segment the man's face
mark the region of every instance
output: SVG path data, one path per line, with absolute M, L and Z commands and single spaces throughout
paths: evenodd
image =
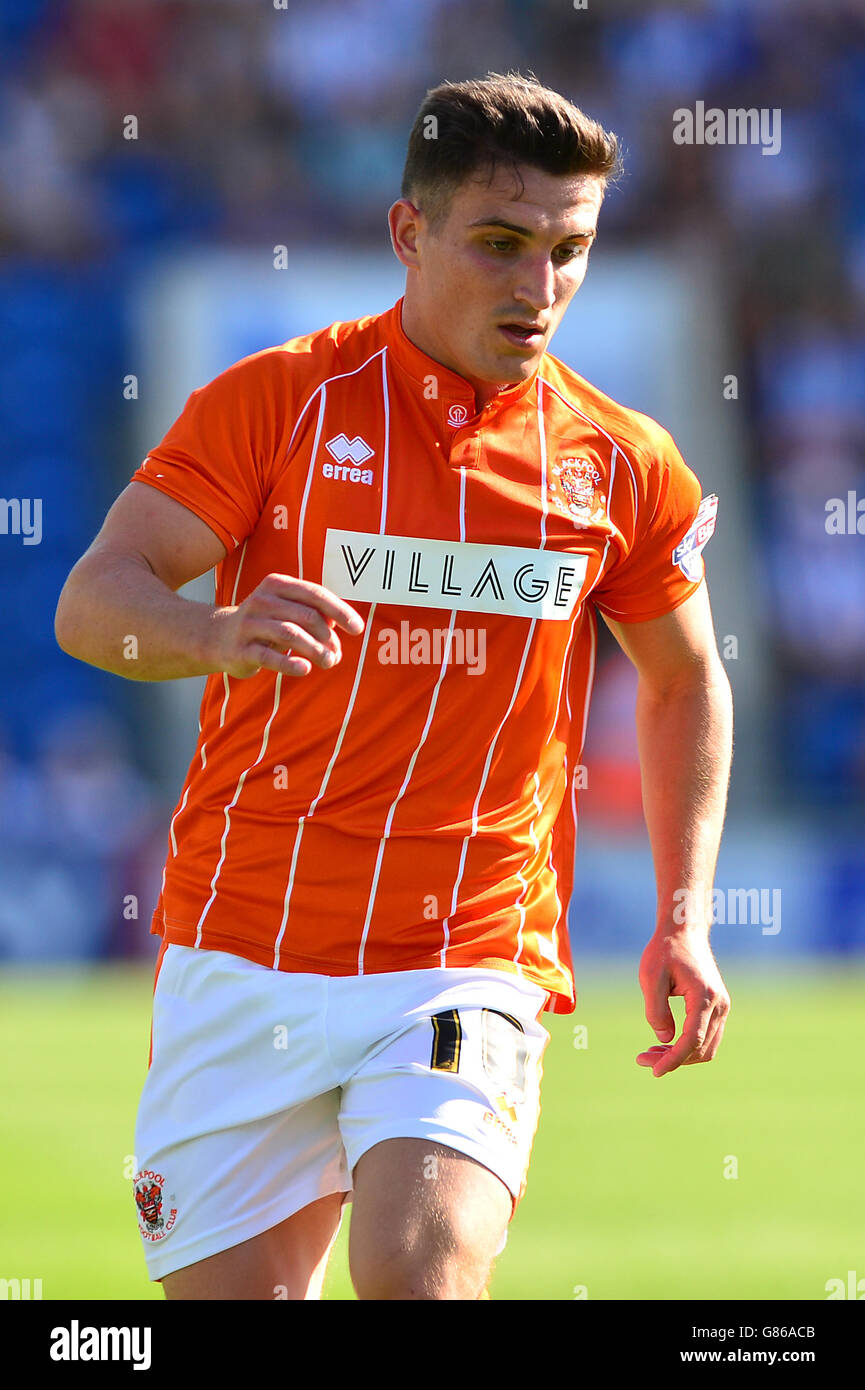
M 493 182 L 487 187 L 485 176 L 468 179 L 455 193 L 442 224 L 431 229 L 422 211 L 403 199 L 391 209 L 391 229 L 396 251 L 409 270 L 403 312 L 404 330 L 425 352 L 471 381 L 483 402 L 501 388 L 529 378 L 537 366 L 570 301 L 584 279 L 604 191 L 604 180 L 590 175 L 556 176 L 529 166 L 520 166 L 523 192 L 509 167 L 498 165 Z

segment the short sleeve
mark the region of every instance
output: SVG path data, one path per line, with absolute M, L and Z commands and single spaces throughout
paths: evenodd
M 269 349 L 239 361 L 204 386 L 192 392 L 184 408 L 161 442 L 151 450 L 133 475 L 132 481 L 151 484 L 193 511 L 219 536 L 229 554 L 254 530 L 263 509 L 280 443 L 280 420 L 289 419 L 284 383 L 274 351 Z
M 638 493 L 633 538 L 626 554 L 619 558 L 593 595 L 597 608 L 619 623 L 646 621 L 675 610 L 699 588 L 704 576 L 702 550 L 714 531 L 718 500 L 715 495 L 703 499 L 701 484 L 682 457 L 670 435 L 656 425 L 657 434 L 646 451 L 636 475 Z

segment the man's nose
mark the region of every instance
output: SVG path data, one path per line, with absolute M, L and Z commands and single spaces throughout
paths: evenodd
M 539 257 L 529 262 L 523 262 L 514 292 L 515 299 L 526 303 L 536 312 L 551 309 L 555 302 L 555 268 L 548 257 Z

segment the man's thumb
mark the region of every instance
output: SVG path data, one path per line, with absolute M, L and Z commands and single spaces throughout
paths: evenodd
M 675 1021 L 668 1000 L 664 998 L 647 1001 L 646 1016 L 648 1021 L 660 1042 L 670 1042 L 675 1035 Z

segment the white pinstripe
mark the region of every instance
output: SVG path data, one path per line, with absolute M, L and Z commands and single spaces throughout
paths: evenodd
M 358 956 L 358 974 L 363 975 L 363 957 L 376 895 L 385 846 L 388 839 L 397 807 L 407 789 L 419 755 L 426 740 L 433 721 L 439 693 L 450 659 L 450 642 L 457 610 L 451 610 L 451 615 L 448 633 L 437 682 L 432 694 L 424 727 L 410 759 L 402 785 L 389 809 L 379 846 L 361 939 Z
M 322 429 L 326 404 L 327 382 L 320 387 L 321 394 L 319 411 L 311 454 L 311 459 L 307 474 L 299 513 L 298 524 L 297 552 L 298 556 L 298 577 L 303 579 L 303 551 L 302 544 L 303 530 L 308 500 L 315 468 Z
M 185 786 L 181 803 L 172 817 L 169 828 L 169 834 L 172 850 L 172 856 L 176 857 L 178 851 L 174 828 L 176 821 L 186 806 L 193 776 L 189 775 Z M 236 574 L 230 604 L 234 605 L 236 598 L 240 574 L 248 542 L 244 540 Z M 225 690 L 225 695 L 220 716 L 219 727 L 223 726 L 229 694 L 228 679 L 227 674 L 223 672 L 223 679 Z M 201 747 L 200 754 L 202 771 L 206 766 L 206 739 Z M 199 733 L 201 730 L 201 723 L 199 719 Z M 165 878 L 163 873 L 163 890 Z
M 460 465 L 460 490 L 459 511 L 460 539 L 463 543 L 466 538 L 466 519 L 465 514 L 467 473 L 464 465 Z M 440 963 L 443 968 L 446 964 L 446 954 L 449 944 L 449 918 L 445 917 L 443 921 L 443 942 L 440 952 Z M 451 617 L 452 624 L 458 610 L 453 610 Z
M 589 710 L 594 681 L 597 640 L 595 624 L 593 620 L 589 624 L 590 644 L 589 667 L 584 704 L 581 736 L 579 746 L 581 757 L 586 734 Z M 575 788 L 570 773 L 566 749 L 565 758 L 565 771 L 570 793 L 571 810 L 574 827 L 574 840 L 576 849 L 576 840 L 578 819 Z M 569 718 L 571 714 L 569 695 L 567 702 Z M 556 927 L 561 916 L 561 905 L 557 920 Z
M 221 842 L 220 857 L 211 884 L 211 896 L 203 909 L 197 925 L 195 947 L 200 946 L 204 921 L 217 895 L 217 883 L 226 855 L 227 838 L 230 831 L 230 813 L 238 801 L 249 771 L 260 763 L 266 750 L 271 725 L 278 709 L 282 678 L 281 671 L 276 677 L 273 708 L 264 729 L 260 751 L 253 764 L 242 773 L 232 800 L 224 809 L 225 824 Z
M 280 949 L 287 925 L 298 859 L 306 821 L 312 817 L 318 804 L 325 792 L 342 747 L 354 707 L 363 672 L 376 604 L 370 608 L 352 688 L 342 723 L 318 791 L 305 814 L 298 819 L 289 873 L 284 895 L 282 919 L 274 944 L 273 969 L 279 969 Z M 379 534 L 385 534 L 389 477 L 390 421 L 390 402 L 387 381 L 387 346 L 366 360 L 364 367 L 377 356 L 381 356 L 382 386 L 384 413 L 384 448 L 382 470 L 382 497 Z M 310 481 L 315 465 L 318 442 L 323 416 L 320 412 L 318 429 L 307 480 L 305 497 L 309 490 Z M 298 551 L 302 548 L 302 518 L 298 538 Z M 355 373 L 343 373 L 347 377 Z
M 551 728 L 544 746 L 549 743 L 557 727 L 561 705 L 562 690 L 565 690 L 569 727 L 571 714 L 569 694 L 565 677 L 566 670 L 570 680 L 570 667 L 573 651 L 572 645 L 576 631 L 578 615 L 576 613 L 563 662 L 555 715 Z M 558 892 L 558 875 L 554 865 L 551 845 L 548 863 L 554 874 L 554 888 L 558 909 L 557 916 L 553 925 L 551 936 L 555 954 L 555 964 L 557 968 L 563 969 L 558 950 L 558 925 L 562 916 L 563 907 Z M 542 396 L 539 388 L 538 397 L 539 436 L 544 484 L 546 483 L 546 447 L 543 411 L 541 407 Z M 610 463 L 608 514 L 612 526 L 614 526 L 610 512 L 615 475 L 617 454 L 620 452 L 616 444 L 607 433 L 597 426 L 613 445 Z M 587 698 L 584 712 L 583 735 L 584 740 L 591 690 L 594 674 L 595 644 L 596 640 L 594 626 L 591 624 L 592 643 L 590 660 L 591 664 Z M 518 958 L 522 950 L 522 937 L 525 915 L 521 902 L 528 886 L 520 870 L 518 876 L 524 886 L 517 905 L 520 909 L 520 923 L 518 933 L 518 950 L 514 960 L 519 963 Z M 590 590 L 580 604 L 581 609 L 603 574 L 611 537 L 607 536 L 600 565 Z M 535 802 L 538 811 L 529 830 L 537 853 L 539 847 L 534 831 L 535 822 L 542 809 L 537 796 L 537 773 L 536 776 Z M 573 806 L 573 788 L 570 783 L 566 744 L 564 758 L 566 785 L 571 789 L 573 813 L 576 818 L 575 806 Z M 631 481 L 634 494 L 636 511 L 636 487 L 633 473 L 631 469 Z M 570 404 L 554 388 L 550 387 L 554 394 L 566 404 Z M 570 407 L 585 420 L 590 419 L 575 407 Z M 549 385 L 542 378 L 541 385 Z
M 579 747 L 581 752 L 585 741 L 587 723 L 595 672 L 596 647 L 597 643 L 595 622 L 593 618 L 589 623 L 590 645 L 589 671 L 584 705 L 582 731 Z M 572 818 L 574 826 L 574 845 L 576 849 L 577 827 L 578 819 L 576 805 L 576 794 L 568 763 L 566 746 L 564 762 L 566 781 L 570 791 L 570 801 Z M 563 914 L 563 906 L 557 892 L 557 900 L 559 904 L 559 910 L 553 930 L 555 940 L 558 941 L 558 926 Z M 557 996 L 553 996 L 552 1013 L 565 1012 L 562 1007 L 557 1007 L 556 1002 Z M 570 723 L 571 713 L 569 692 L 566 686 L 566 705 Z M 552 867 L 552 849 L 549 863 Z
M 538 619 L 532 617 L 510 702 L 491 742 L 482 772 L 481 780 L 472 810 L 472 830 L 463 840 L 457 876 L 454 884 L 450 910 L 446 924 L 449 929 L 449 917 L 455 914 L 459 890 L 464 873 L 469 841 L 477 836 L 478 828 L 478 807 L 487 782 L 494 752 L 502 729 L 510 715 L 521 687 L 525 667 Z M 539 379 L 537 404 L 541 445 L 542 510 L 540 551 L 546 548 L 547 493 L 546 488 L 546 441 L 543 427 L 542 384 Z M 522 949 L 522 933 L 525 920 L 525 910 L 521 893 L 517 906 L 520 916 L 517 957 Z M 519 871 L 519 874 L 526 891 L 528 884 Z M 443 948 L 440 959 L 445 965 L 445 951 Z M 523 973 L 515 956 L 519 974 Z
M 224 809 L 225 824 L 221 841 L 220 856 L 211 884 L 211 895 L 201 914 L 197 927 L 195 946 L 200 946 L 204 921 L 217 894 L 217 884 L 226 856 L 227 839 L 230 829 L 230 812 L 237 803 L 249 772 L 260 763 L 266 749 L 270 727 L 277 712 L 281 694 L 282 672 L 276 676 L 273 708 L 265 726 L 261 749 L 255 762 L 241 773 L 232 800 Z M 293 429 L 286 454 L 289 454 L 301 422 L 309 407 L 321 391 L 323 396 L 329 383 L 355 374 L 360 371 L 379 355 L 384 359 L 385 347 L 373 354 L 359 367 L 352 371 L 334 375 L 319 384 L 302 409 Z M 224 719 L 229 693 L 227 676 L 225 680 L 226 692 L 220 722 L 221 726 Z M 235 595 L 243 558 L 242 554 L 235 582 Z M 320 409 L 316 440 L 320 431 L 323 411 Z M 299 567 L 302 571 L 301 548 L 299 544 Z M 314 467 L 315 453 L 309 469 Z
M 426 741 L 433 721 L 439 694 L 445 674 L 450 662 L 450 644 L 458 609 L 451 609 L 447 640 L 445 644 L 438 679 L 431 696 L 426 720 L 418 742 L 411 756 L 402 785 L 389 809 L 379 846 L 358 955 L 358 974 L 363 975 L 363 959 L 378 885 L 385 846 L 388 839 L 397 807 L 407 789 L 421 750 Z M 460 540 L 465 541 L 465 502 L 466 474 L 465 467 L 460 465 Z M 448 924 L 445 920 L 445 944 L 448 938 Z M 442 964 L 447 947 L 446 943 L 441 950 Z
M 573 658 L 574 642 L 581 605 L 574 617 L 563 661 L 555 714 L 545 745 L 549 744 L 557 728 L 561 709 L 563 690 L 567 699 L 567 689 L 570 679 L 570 670 Z M 551 931 L 551 939 L 555 957 L 555 966 L 561 970 L 563 969 L 558 947 L 558 924 L 562 914 L 562 904 L 558 892 L 558 874 L 553 861 L 552 842 L 548 862 L 554 877 L 554 890 L 558 907 L 557 915 Z M 566 742 L 564 758 L 566 785 L 567 787 L 567 744 Z M 570 715 L 569 703 L 567 707 Z
M 543 503 L 542 530 L 542 549 L 547 541 L 545 527 L 547 508 L 548 464 L 543 399 L 543 382 L 540 382 L 537 393 L 537 410 L 540 468 L 540 480 Z M 517 949 L 513 959 L 517 966 L 524 947 L 523 934 L 525 923 L 525 910 L 523 899 L 528 890 L 528 883 L 521 869 L 517 874 L 523 884 L 523 889 L 516 903 L 520 916 L 517 938 Z M 544 746 L 548 745 L 555 731 L 558 721 L 562 686 L 576 626 L 576 613 L 562 664 L 557 701 L 552 724 Z M 534 776 L 533 800 L 536 809 L 529 830 L 536 856 L 540 848 L 535 829 L 538 817 L 544 811 L 539 796 L 539 774 L 536 769 Z M 553 943 L 556 953 L 555 966 L 561 967 L 554 935 Z
M 589 624 L 590 641 L 589 668 L 584 704 L 582 728 L 579 748 L 581 757 L 585 740 L 591 696 L 594 682 L 597 641 L 596 626 L 593 619 Z M 564 759 L 566 784 L 569 788 L 576 849 L 577 822 L 576 794 L 569 768 L 566 743 Z M 583 600 L 584 605 L 604 574 L 604 564 L 610 541 L 608 537 L 603 554 L 601 564 L 590 589 Z M 565 695 L 569 728 L 572 718 L 569 687 L 570 674 L 565 685 Z M 610 502 L 612 494 L 612 486 L 615 475 L 615 464 L 618 448 L 614 445 L 611 460 L 610 489 Z M 557 939 L 558 924 L 562 916 L 562 905 L 559 900 L 559 912 L 553 929 Z

